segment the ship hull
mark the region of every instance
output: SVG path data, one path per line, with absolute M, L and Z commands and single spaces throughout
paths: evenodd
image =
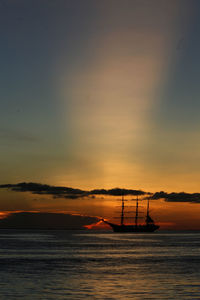
M 154 224 L 142 225 L 134 226 L 136 225 L 119 225 L 115 224 L 105 221 L 103 221 L 107 224 L 112 228 L 114 232 L 129 233 L 138 233 L 153 232 L 158 229 L 159 229 L 159 226 Z

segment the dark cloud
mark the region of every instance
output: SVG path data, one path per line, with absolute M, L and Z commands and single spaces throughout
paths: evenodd
M 44 184 L 36 183 L 32 183 L 21 182 L 23 183 L 13 184 L 8 184 L 0 185 L 0 188 L 5 188 L 18 192 L 30 192 L 34 194 L 40 194 L 50 195 L 56 198 L 65 198 L 74 199 L 89 196 L 92 198 L 96 195 L 110 195 L 114 196 L 127 195 L 141 195 L 150 194 L 140 190 L 124 189 L 117 188 L 111 189 L 105 190 L 107 189 L 97 189 L 89 191 L 71 188 L 68 187 L 52 186 Z
M 11 214 L 5 218 L 0 220 L 0 229 L 72 229 L 84 229 L 84 225 L 89 225 L 95 223 L 100 220 L 96 217 L 84 216 L 59 213 L 43 213 L 23 212 L 15 213 Z
M 101 189 L 97 189 L 90 191 L 91 194 L 96 195 L 109 195 L 116 196 L 125 195 L 123 196 L 128 195 L 142 195 L 149 194 L 143 191 L 139 190 L 125 189 L 115 188 L 113 189 L 107 189 L 109 190 Z
M 30 192 L 34 194 L 46 195 L 50 195 L 54 197 L 74 199 L 86 196 L 87 192 L 79 189 L 75 189 L 66 187 L 52 186 L 44 184 L 30 182 L 30 183 L 23 182 L 23 183 L 14 184 L 10 184 L 0 185 L 0 188 L 5 188 L 18 192 Z
M 150 196 L 150 199 L 163 199 L 168 202 L 185 202 L 196 203 L 200 203 L 200 193 L 186 193 L 182 192 L 178 193 L 168 193 L 161 191 L 162 192 L 157 192 Z
M 89 191 L 78 189 L 68 187 L 54 186 L 49 185 L 45 184 L 35 183 L 30 182 L 30 183 L 23 182 L 16 184 L 8 184 L 0 185 L 0 189 L 3 188 L 9 189 L 13 191 L 20 192 L 31 192 L 32 194 L 43 195 L 50 195 L 56 198 L 76 199 L 84 197 L 90 197 L 91 199 L 95 198 L 95 195 L 101 195 L 118 196 L 125 195 L 123 196 L 133 195 L 144 196 L 144 199 L 153 199 L 151 200 L 163 199 L 168 202 L 181 202 L 200 203 L 200 193 L 183 193 L 185 192 L 178 193 L 172 192 L 174 193 L 167 193 L 163 191 L 157 192 L 153 194 L 151 193 L 140 190 L 115 188 L 113 189 L 96 189 Z

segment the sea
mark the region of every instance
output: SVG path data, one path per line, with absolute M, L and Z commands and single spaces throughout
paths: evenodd
M 0 300 L 21 299 L 40 299 L 44 300 L 53 299 L 59 300 L 64 299 L 115 299 L 119 300 L 132 299 L 200 299 L 200 232 L 174 232 L 136 233 L 115 233 L 108 231 L 76 230 L 72 231 L 62 230 L 0 230 Z

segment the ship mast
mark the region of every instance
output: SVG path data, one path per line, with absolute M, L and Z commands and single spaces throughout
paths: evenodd
M 146 223 L 148 226 L 149 222 L 149 198 L 147 202 L 147 208 L 146 219 Z
M 147 216 L 149 216 L 149 200 L 148 198 L 147 207 Z
M 148 198 L 147 207 L 146 221 L 146 225 L 148 226 L 150 224 L 154 224 L 154 222 L 152 218 L 150 217 L 149 212 L 149 200 Z
M 136 208 L 135 221 L 135 227 L 139 226 L 138 225 L 138 194 L 137 196 L 136 204 Z
M 124 225 L 124 197 L 122 193 L 122 204 L 121 217 L 121 225 Z

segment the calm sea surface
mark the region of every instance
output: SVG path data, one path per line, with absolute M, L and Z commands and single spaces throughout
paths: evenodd
M 158 232 L 151 234 L 122 234 L 107 232 L 83 231 L 8 231 L 0 230 L 0 299 L 57 299 L 160 299 L 200 299 L 200 233 L 182 233 Z

